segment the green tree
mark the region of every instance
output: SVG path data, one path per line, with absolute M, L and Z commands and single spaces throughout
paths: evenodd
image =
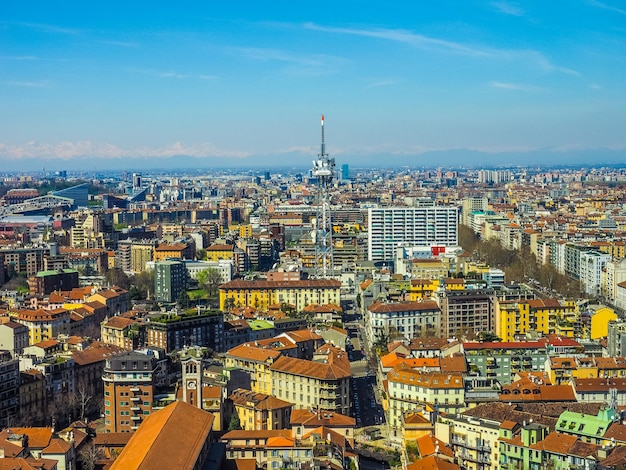
M 242 429 L 238 415 L 235 413 L 233 413 L 230 419 L 228 426 L 228 431 L 238 430 Z
M 147 270 L 139 273 L 130 279 L 131 287 L 130 292 L 136 297 L 133 297 L 134 300 L 145 299 L 150 299 L 150 294 L 154 291 L 155 275 L 154 270 Z
M 185 310 L 185 309 L 189 308 L 190 304 L 190 300 L 189 295 L 186 290 L 183 290 L 178 297 L 177 302 L 177 306 L 181 309 Z
M 224 309 L 227 313 L 235 307 L 235 302 L 233 298 L 231 297 L 229 297 L 225 299 L 224 305 Z
M 198 273 L 196 278 L 200 287 L 206 290 L 210 298 L 215 297 L 218 291 L 219 286 L 222 282 L 222 278 L 221 273 L 218 269 L 213 268 L 209 268 L 198 272 Z
M 482 331 L 478 333 L 478 340 L 481 342 L 497 342 L 502 341 L 500 340 L 502 339 L 492 332 L 484 332 Z

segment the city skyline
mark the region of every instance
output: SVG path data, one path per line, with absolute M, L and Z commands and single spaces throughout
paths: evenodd
M 325 113 L 327 152 L 340 163 L 388 166 L 531 164 L 619 163 L 624 161 L 624 70 L 621 59 L 626 49 L 623 21 L 626 11 L 613 1 L 584 0 L 558 4 L 479 1 L 431 5 L 319 2 L 309 7 L 274 4 L 193 4 L 187 9 L 149 4 L 149 8 L 117 2 L 99 6 L 70 2 L 59 8 L 43 2 L 4 5 L 0 36 L 0 94 L 4 110 L 0 123 L 0 161 L 5 170 L 164 168 L 189 167 L 307 167 L 320 148 L 319 116 Z

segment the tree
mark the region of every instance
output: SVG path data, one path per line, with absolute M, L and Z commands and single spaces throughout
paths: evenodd
M 118 268 L 108 270 L 105 274 L 105 278 L 107 282 L 110 286 L 117 286 L 123 289 L 128 290 L 130 287 L 130 282 L 129 278 L 122 270 Z
M 103 457 L 101 450 L 95 446 L 93 442 L 91 442 L 84 446 L 79 453 L 78 459 L 81 464 L 81 468 L 84 470 L 94 470 L 96 467 L 97 461 Z
M 154 270 L 146 270 L 137 274 L 130 279 L 131 286 L 130 293 L 131 297 L 135 300 L 150 299 L 150 293 L 154 290 L 155 274 Z
M 181 309 L 185 310 L 185 309 L 189 308 L 190 304 L 190 299 L 188 294 L 186 290 L 183 290 L 178 297 L 177 302 L 177 306 Z
M 84 276 L 93 276 L 97 274 L 97 272 L 89 262 L 83 267 L 82 274 Z
M 77 389 L 73 394 L 71 400 L 77 413 L 79 417 L 80 421 L 84 421 L 86 415 L 90 410 L 93 405 L 94 401 L 93 396 L 93 387 L 88 384 L 80 383 L 77 388 Z
M 500 340 L 502 339 L 492 332 L 484 332 L 482 331 L 478 333 L 478 340 L 481 342 L 497 342 L 502 341 Z
M 241 426 L 239 418 L 237 414 L 238 413 L 233 413 L 230 419 L 228 426 L 228 431 L 238 430 L 242 429 Z
M 231 297 L 229 297 L 225 299 L 224 305 L 224 309 L 226 312 L 230 312 L 235 306 L 235 302 L 233 298 Z
M 197 249 L 196 252 L 196 258 L 199 260 L 205 260 L 207 251 L 204 249 Z
M 200 286 L 207 291 L 209 298 L 213 297 L 217 294 L 219 285 L 222 283 L 222 277 L 221 272 L 217 269 L 213 268 L 209 268 L 198 272 L 198 273 L 196 278 Z

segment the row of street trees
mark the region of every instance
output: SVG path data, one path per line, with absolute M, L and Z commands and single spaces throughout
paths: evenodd
M 459 243 L 466 252 L 474 254 L 478 261 L 484 262 L 489 266 L 505 271 L 505 277 L 508 282 L 525 282 L 531 279 L 538 281 L 543 286 L 554 291 L 567 298 L 574 298 L 582 296 L 580 283 L 558 272 L 552 264 L 539 264 L 535 256 L 526 245 L 519 250 L 509 250 L 503 247 L 498 240 L 482 240 L 467 226 L 459 224 Z

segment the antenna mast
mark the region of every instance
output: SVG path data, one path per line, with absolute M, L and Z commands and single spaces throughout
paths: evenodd
M 321 121 L 321 150 L 317 160 L 313 160 L 313 167 L 312 174 L 317 180 L 317 207 L 316 226 L 314 231 L 315 255 L 315 277 L 319 279 L 326 279 L 331 277 L 334 268 L 333 261 L 332 224 L 331 220 L 330 199 L 330 195 L 329 191 L 334 176 L 335 166 L 335 159 L 329 157 L 325 150 L 324 129 L 324 117 L 322 114 Z

